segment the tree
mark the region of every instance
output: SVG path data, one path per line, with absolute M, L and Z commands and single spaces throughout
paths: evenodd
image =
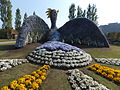
M 8 0 L 0 0 L 0 18 L 3 23 L 2 25 L 2 29 L 5 29 L 7 27 L 12 28 L 12 9 L 11 11 L 12 6 L 10 1 Z
M 96 5 L 93 4 L 92 7 L 89 3 L 87 10 L 87 18 L 91 20 L 97 24 L 97 18 L 98 20 L 97 11 Z
M 69 9 L 69 17 L 68 15 L 69 20 L 70 20 L 74 19 L 76 15 L 75 14 L 76 9 L 75 8 L 75 4 L 74 3 L 72 4 L 71 5 Z
M 3 24 L 2 25 L 2 29 L 6 31 L 6 38 L 10 39 L 12 26 L 12 6 L 10 0 L 0 0 L 0 18 Z
M 27 12 L 26 14 L 25 12 L 23 22 L 27 17 Z
M 82 17 L 86 18 L 86 10 L 84 10 L 82 16 Z
M 82 9 L 78 6 L 77 11 L 77 18 L 82 17 L 83 17 L 83 13 Z
M 11 30 L 12 26 L 12 6 L 10 1 L 8 1 L 7 5 L 8 3 L 7 7 L 8 5 L 7 10 L 7 23 L 6 27 L 10 28 Z
M 18 9 L 20 8 L 16 9 L 16 13 L 15 22 L 15 29 L 19 31 L 21 27 L 21 20 L 20 9 Z
M 36 15 L 35 11 L 34 10 L 33 15 Z

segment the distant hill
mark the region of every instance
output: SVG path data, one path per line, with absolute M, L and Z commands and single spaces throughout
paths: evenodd
M 120 32 L 120 23 L 110 23 L 107 25 L 100 25 L 99 27 L 106 35 L 106 33 L 115 32 Z

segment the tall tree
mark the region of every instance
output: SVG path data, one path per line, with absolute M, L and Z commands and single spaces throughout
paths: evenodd
M 86 10 L 84 10 L 82 16 L 82 17 L 86 18 Z
M 69 20 L 71 20 L 75 18 L 76 17 L 75 13 L 76 9 L 75 8 L 75 4 L 74 3 L 72 4 L 71 5 L 69 9 L 69 17 L 68 15 Z
M 83 17 L 83 11 L 82 10 L 78 5 L 77 10 L 77 18 L 82 17 Z
M 97 18 L 98 20 L 97 11 L 96 5 L 93 4 L 92 7 L 89 3 L 87 10 L 87 18 L 91 20 L 97 24 Z
M 36 15 L 35 11 L 34 10 L 33 15 Z
M 0 18 L 3 23 L 2 25 L 2 29 L 5 29 L 7 27 L 12 28 L 12 9 L 11 11 L 12 6 L 10 1 L 8 0 L 0 0 Z
M 10 39 L 12 26 L 12 6 L 10 0 L 0 0 L 0 18 L 2 22 L 2 29 L 6 31 L 6 36 L 5 37 L 9 39 Z
M 23 22 L 27 17 L 27 12 L 26 14 L 25 12 Z
M 15 29 L 19 31 L 21 27 L 21 20 L 20 9 L 18 9 L 20 8 L 16 9 L 16 13 L 15 22 Z
M 11 29 L 12 27 L 12 6 L 10 1 L 8 1 L 7 6 L 8 6 L 7 9 L 7 26 L 5 26 Z

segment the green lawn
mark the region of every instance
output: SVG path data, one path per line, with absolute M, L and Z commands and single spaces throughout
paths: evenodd
M 29 74 L 33 71 L 37 70 L 40 66 L 28 63 L 20 65 L 19 65 L 13 68 L 7 70 L 3 72 L 0 72 L 0 88 L 6 85 L 9 85 L 11 81 L 16 80 L 21 77 L 27 74 Z
M 0 39 L 0 42 L 4 42 L 13 41 L 17 41 L 14 39 Z
M 72 90 L 70 85 L 67 79 L 68 76 L 64 73 L 67 71 L 56 69 L 50 69 L 50 73 L 49 71 L 47 78 L 43 84 L 42 85 L 42 90 Z M 3 85 L 8 85 L 11 81 L 19 78 L 26 74 L 30 74 L 32 71 L 37 70 L 37 68 L 40 66 L 28 63 L 27 64 L 23 64 L 10 69 L 3 72 L 0 72 L 0 87 L 5 86 Z M 34 50 L 37 46 L 42 45 L 38 43 L 33 43 L 35 44 L 31 44 L 19 49 L 15 49 L 13 44 L 0 45 L 0 59 L 3 58 L 25 58 L 28 54 L 29 53 Z M 115 58 L 120 58 L 120 47 L 118 46 L 112 46 L 109 48 L 90 48 L 84 49 L 85 51 L 89 53 L 94 57 L 98 57 Z M 111 81 L 108 80 L 98 75 L 91 71 L 86 69 L 86 67 L 82 68 L 78 68 L 86 74 L 91 76 L 92 77 L 97 81 L 103 84 L 112 90 L 120 90 L 120 86 L 117 85 Z M 107 66 L 111 68 L 118 69 L 120 69 L 120 67 L 119 66 L 115 66 L 111 65 L 101 64 Z M 93 61 L 92 64 L 97 62 Z
M 106 58 L 120 58 L 120 46 L 117 46 L 113 45 L 115 46 L 111 45 L 110 48 L 92 48 L 84 49 L 86 52 L 90 54 L 94 57 L 99 58 L 103 58 L 101 57 Z
M 14 45 L 16 44 L 12 43 L 10 44 L 4 44 L 0 45 L 0 59 L 4 59 L 9 58 L 9 59 L 16 58 L 24 58 L 32 51 L 38 46 L 41 44 L 37 43 L 36 43 L 28 45 L 25 47 L 19 49 L 15 49 L 15 46 Z

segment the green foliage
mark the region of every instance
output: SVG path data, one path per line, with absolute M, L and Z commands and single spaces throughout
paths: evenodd
M 69 16 L 68 16 L 70 20 L 74 19 L 76 15 L 75 14 L 76 9 L 75 8 L 75 4 L 74 3 L 70 5 L 72 6 L 69 7 Z
M 33 15 L 36 15 L 35 11 L 34 10 Z
M 96 5 L 93 4 L 92 7 L 89 3 L 87 10 L 87 18 L 91 20 L 97 24 L 97 18 L 98 20 L 97 11 Z
M 71 20 L 75 18 L 88 18 L 89 19 L 95 23 L 98 24 L 97 20 L 98 18 L 97 14 L 97 10 L 96 5 L 92 4 L 94 5 L 90 5 L 89 3 L 87 10 L 81 10 L 83 9 L 78 6 L 77 9 L 77 15 L 75 15 L 75 10 L 76 12 L 75 5 L 76 4 L 71 4 L 70 8 L 69 9 L 69 17 L 68 15 L 69 19 L 70 20 Z M 76 17 L 76 16 L 77 16 L 78 17 Z
M 21 27 L 21 20 L 20 9 L 18 9 L 20 8 L 16 9 L 16 13 L 15 22 L 15 29 L 19 31 Z
M 2 30 L 4 29 L 0 30 L 0 39 L 7 39 L 7 30 Z
M 8 0 L 1 0 L 0 3 L 0 16 L 2 23 L 3 21 L 2 28 L 3 29 L 5 29 L 7 27 L 8 28 L 12 28 L 12 9 L 11 11 L 12 6 L 10 1 Z
M 120 32 L 113 32 L 109 33 L 106 35 L 109 40 L 112 41 L 116 41 L 120 42 Z
M 27 12 L 26 14 L 25 12 L 23 22 L 27 17 Z
M 82 10 L 78 5 L 77 10 L 77 18 L 82 17 L 83 17 L 83 11 Z

